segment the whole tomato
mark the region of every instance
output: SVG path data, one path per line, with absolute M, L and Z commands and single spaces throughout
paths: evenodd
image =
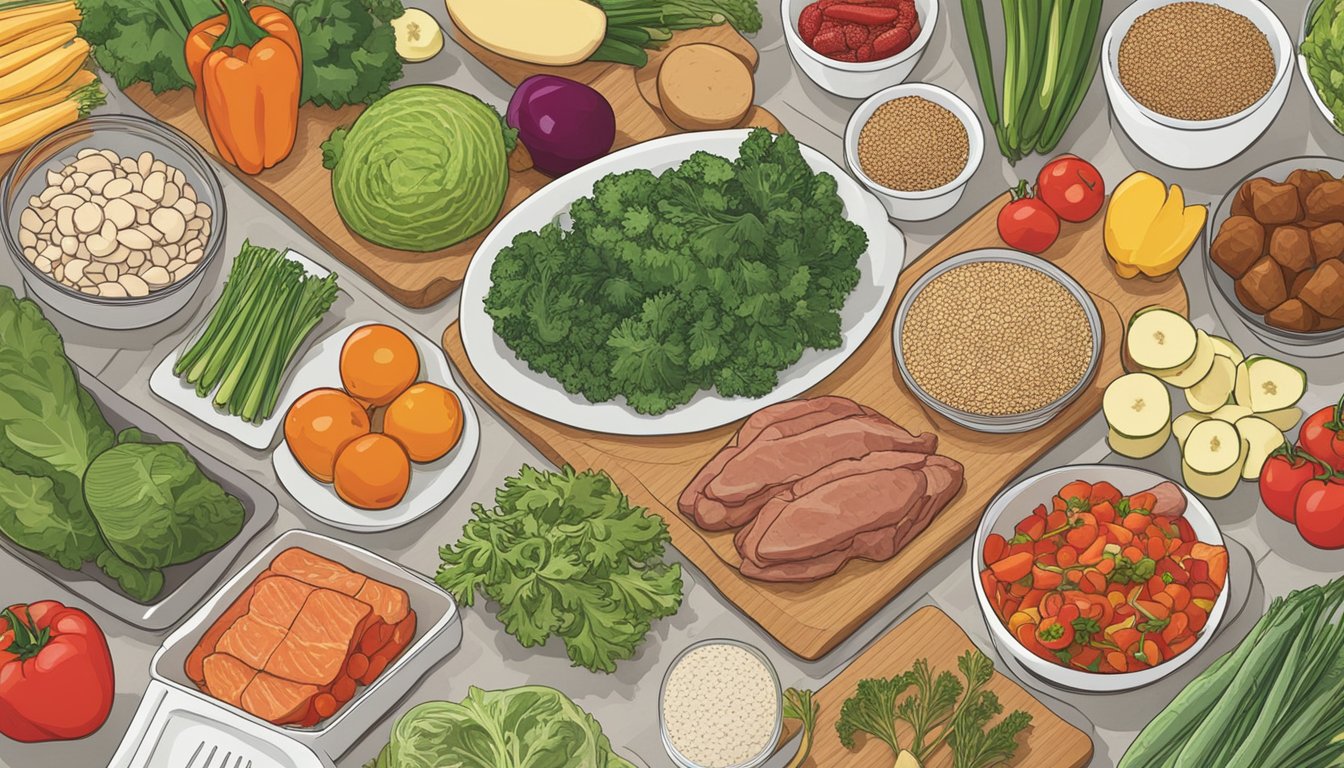
M 0 734 L 20 742 L 38 742 L 84 738 L 101 727 L 109 715 L 115 690 L 113 665 L 104 633 L 87 613 L 50 600 L 9 607 L 0 612 Z
M 1337 472 L 1344 472 L 1344 397 L 1338 404 L 1320 409 L 1303 421 L 1299 433 L 1298 443 L 1305 450 L 1332 467 Z
M 1004 206 L 998 214 L 997 227 L 1001 238 L 1009 247 L 1032 254 L 1039 254 L 1046 250 L 1057 240 L 1060 230 L 1059 216 L 1041 198 L 1032 196 L 1028 191 L 1026 181 L 1021 181 L 1013 191 L 1013 199 Z
M 1303 486 L 1296 503 L 1295 523 L 1302 538 L 1310 544 L 1321 549 L 1344 549 L 1344 476 L 1328 471 Z
M 1061 219 L 1071 222 L 1081 222 L 1089 220 L 1099 212 L 1105 201 L 1105 185 L 1101 175 L 1093 165 L 1073 155 L 1062 155 L 1043 166 L 1038 176 L 1036 189 L 1038 197 L 1046 203 Z
M 1290 523 L 1295 521 L 1297 499 L 1303 487 L 1318 474 L 1319 465 L 1304 456 L 1289 444 L 1285 443 L 1270 456 L 1263 466 L 1259 480 L 1259 493 L 1267 508 L 1278 517 Z

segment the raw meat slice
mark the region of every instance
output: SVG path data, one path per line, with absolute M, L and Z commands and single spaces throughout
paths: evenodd
M 256 670 L 234 657 L 223 653 L 213 653 L 203 660 L 203 678 L 205 691 L 215 698 L 235 706 L 241 706 L 241 697 L 246 688 L 258 674 Z
M 353 597 L 370 606 L 374 614 L 387 624 L 395 624 L 403 620 L 410 613 L 409 599 L 405 591 L 373 579 L 368 579 L 361 589 Z
M 203 663 L 205 658 L 214 652 L 220 637 L 240 618 L 248 612 L 250 600 L 255 593 L 258 582 L 254 582 L 235 599 L 207 630 L 188 656 L 183 668 L 188 677 L 199 686 L 204 686 L 204 676 Z
M 313 586 L 285 576 L 271 576 L 257 580 L 255 593 L 248 603 L 250 614 L 260 621 L 283 628 L 289 627 L 307 599 L 316 590 Z
M 287 627 L 280 627 L 260 621 L 253 613 L 248 613 L 237 620 L 220 638 L 215 648 L 216 652 L 227 654 L 255 669 L 262 669 L 276 649 L 289 633 Z
M 803 433 L 773 440 L 758 439 L 728 462 L 721 473 L 706 486 L 706 494 L 727 504 L 740 503 L 773 485 L 794 482 L 835 461 L 857 458 L 879 451 L 903 451 L 930 454 L 936 449 L 936 437 L 929 432 L 917 437 L 879 415 L 865 415 L 833 421 Z
M 353 598 L 362 589 L 368 577 L 353 572 L 338 564 L 300 548 L 291 548 L 279 554 L 271 563 L 270 570 L 275 573 L 293 578 L 316 587 L 330 589 Z
M 290 681 L 321 686 L 332 684 L 343 669 L 348 656 L 366 629 L 366 621 L 370 619 L 371 609 L 367 604 L 330 590 L 318 590 L 309 597 L 287 634 L 261 670 Z
M 283 679 L 261 671 L 242 693 L 240 705 L 242 709 L 260 718 L 278 725 L 282 725 L 300 722 L 308 715 L 312 699 L 320 692 L 317 686 Z

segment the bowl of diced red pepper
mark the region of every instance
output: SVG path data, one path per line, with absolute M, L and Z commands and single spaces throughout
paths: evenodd
M 938 15 L 938 0 L 782 0 L 781 9 L 785 24 L 785 35 L 793 58 L 810 78 L 832 93 L 853 98 L 867 97 L 881 89 L 903 82 L 916 65 L 932 34 Z
M 1089 691 L 1122 691 L 1150 684 L 1184 665 L 1210 641 L 1226 613 L 1228 601 L 1228 554 L 1216 523 L 1201 502 L 1179 484 L 1143 469 L 1115 466 L 1089 465 L 1064 467 L 1023 480 L 1000 494 L 988 507 L 976 537 L 975 579 L 977 596 L 994 644 L 1037 677 L 1065 688 Z

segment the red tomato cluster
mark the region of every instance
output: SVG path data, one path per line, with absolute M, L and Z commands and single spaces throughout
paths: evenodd
M 1303 539 L 1313 546 L 1324 549 L 1344 549 L 1344 398 L 1339 404 L 1321 409 L 1302 422 L 1297 447 L 1286 444 L 1268 458 L 1261 472 L 1259 486 L 1261 498 L 1273 514 L 1295 525 Z
M 984 543 L 981 582 L 992 608 L 1011 634 L 1035 655 L 1064 667 L 1096 673 L 1123 673 L 1153 667 L 1191 648 L 1204 627 L 1227 577 L 1227 550 L 1199 541 L 1183 515 L 1161 515 L 1156 494 L 1146 491 L 1124 497 L 1112 484 L 1075 481 L 1064 486 L 1048 506 L 1043 504 L 1016 525 L 1012 539 L 991 533 Z
M 865 62 L 885 59 L 906 50 L 919 36 L 921 29 L 917 12 L 913 0 L 819 0 L 804 7 L 797 23 L 800 37 L 812 50 L 834 60 L 846 62 Z
M 1105 200 L 1105 183 L 1096 167 L 1074 155 L 1062 155 L 1052 160 L 1043 167 L 1037 179 L 1034 194 L 1029 192 L 1025 180 L 1012 190 L 1013 198 L 999 213 L 997 223 L 1000 236 L 1009 247 L 1037 255 L 1049 248 L 1059 236 L 1061 220 L 1072 222 L 1087 221 L 1099 212 Z

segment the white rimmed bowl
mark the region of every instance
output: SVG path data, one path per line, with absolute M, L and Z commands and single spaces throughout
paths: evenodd
M 1129 94 L 1120 81 L 1118 70 L 1118 55 L 1120 44 L 1135 21 L 1149 11 L 1171 4 L 1174 0 L 1137 0 L 1119 14 L 1108 30 L 1102 45 L 1102 77 L 1113 112 L 1122 129 L 1141 150 L 1163 164 L 1182 169 L 1203 169 L 1223 164 L 1240 154 L 1263 134 L 1282 108 L 1291 83 L 1293 44 L 1283 24 L 1270 8 L 1257 0 L 1202 0 L 1228 9 L 1249 19 L 1265 34 L 1275 59 L 1276 73 L 1271 87 L 1258 101 L 1239 113 L 1215 120 L 1190 121 L 1159 114 L 1143 106 Z
M 1046 503 L 1068 482 L 1080 480 L 1092 483 L 1107 481 L 1126 494 L 1137 493 L 1170 479 L 1139 468 L 1111 465 L 1073 465 L 1050 470 L 1021 480 L 1001 492 L 991 501 L 976 532 L 972 562 L 972 576 L 978 604 L 994 645 L 1000 653 L 1013 659 L 1034 676 L 1051 685 L 1073 691 L 1106 693 L 1130 690 L 1155 683 L 1188 663 L 1208 645 L 1219 630 L 1228 608 L 1231 578 L 1229 574 L 1215 602 L 1207 623 L 1190 649 L 1152 668 L 1126 673 L 1093 673 L 1067 668 L 1039 657 L 1020 644 L 995 613 L 981 584 L 980 573 L 984 568 L 983 547 L 989 534 L 996 533 L 1011 538 L 1017 522 L 1030 515 L 1037 504 Z M 1222 546 L 1226 544 L 1212 515 L 1198 498 L 1177 482 L 1188 503 L 1184 515 L 1200 542 Z
M 848 98 L 865 98 L 886 87 L 903 82 L 914 69 L 931 39 L 938 18 L 939 0 L 915 0 L 921 31 L 919 35 L 907 49 L 893 56 L 878 61 L 849 63 L 832 59 L 811 49 L 802 39 L 798 30 L 799 14 L 815 0 L 781 0 L 781 11 L 785 37 L 790 54 L 801 70 L 816 84 L 831 93 Z
M 696 642 L 682 650 L 674 659 L 664 674 L 659 693 L 659 727 L 661 739 L 669 757 L 678 768 L 707 768 L 682 755 L 668 731 L 663 714 L 668 681 L 673 672 L 692 651 L 708 646 L 717 645 L 732 646 L 746 651 L 763 664 L 773 682 L 776 703 L 773 730 L 770 738 L 761 752 L 744 762 L 736 764 L 729 768 L 760 768 L 776 753 L 783 725 L 783 690 L 776 669 L 769 659 L 757 648 L 741 641 L 723 638 L 716 638 Z
M 983 158 L 985 138 L 978 117 L 967 103 L 949 91 L 934 85 L 923 83 L 906 83 L 881 90 L 865 101 L 855 110 L 846 127 L 844 141 L 846 162 L 854 176 L 883 203 L 891 218 L 908 221 L 923 221 L 942 215 L 956 205 Z M 898 190 L 884 186 L 869 177 L 860 163 L 858 153 L 859 136 L 863 128 L 879 107 L 891 101 L 905 97 L 922 97 L 949 110 L 957 117 L 967 132 L 969 147 L 967 163 L 957 177 L 947 184 L 933 189 L 918 191 Z

